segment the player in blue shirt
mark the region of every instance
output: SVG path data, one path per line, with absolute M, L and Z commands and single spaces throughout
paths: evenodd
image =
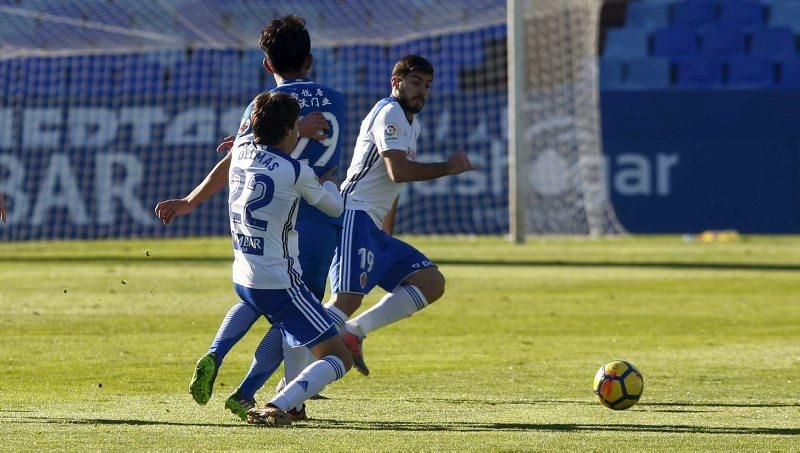
M 288 94 L 297 100 L 303 120 L 317 129 L 327 129 L 327 134 L 316 137 L 301 137 L 291 155 L 294 159 L 306 162 L 319 177 L 334 172 L 341 159 L 344 118 L 344 96 L 333 89 L 315 83 L 307 78 L 313 59 L 310 53 L 310 38 L 303 20 L 296 16 L 287 16 L 273 21 L 262 31 L 259 43 L 265 53 L 264 68 L 273 75 L 278 85 L 273 91 Z M 341 229 L 341 218 L 332 218 L 302 201 L 297 216 L 296 228 L 299 236 L 299 258 L 303 281 L 319 301 L 324 297 L 326 279 Z M 244 419 L 248 409 L 255 406 L 255 393 L 285 358 L 285 379 L 290 382 L 308 363 L 308 351 L 304 348 L 292 348 L 283 340 L 280 330 L 273 327 L 258 346 L 250 370 L 240 386 L 226 401 L 226 407 Z M 225 356 L 259 317 L 247 304 L 237 303 L 227 314 L 207 354 L 198 361 L 189 390 L 197 402 L 203 406 L 210 399 L 216 374 Z M 177 216 L 185 215 L 228 184 L 229 153 L 188 197 L 177 200 L 168 200 L 157 205 L 156 213 L 166 225 Z M 253 134 L 250 122 L 252 103 L 246 108 L 236 139 Z M 334 307 L 328 307 L 331 315 L 339 326 L 348 318 Z M 304 419 L 304 407 L 297 407 L 289 414 Z M 232 139 L 220 146 L 225 150 L 233 143 Z

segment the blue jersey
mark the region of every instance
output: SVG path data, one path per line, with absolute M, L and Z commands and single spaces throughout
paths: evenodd
M 294 151 L 291 155 L 295 159 L 306 162 L 318 177 L 336 166 L 341 169 L 340 161 L 342 157 L 343 140 L 344 134 L 342 129 L 345 122 L 345 110 L 343 94 L 328 87 L 320 85 L 307 78 L 300 79 L 286 80 L 270 92 L 288 93 L 297 100 L 300 106 L 300 115 L 304 116 L 316 111 L 321 112 L 328 121 L 329 127 L 326 140 L 319 141 L 301 137 Z M 328 216 L 303 200 L 300 204 L 297 219 L 302 220 L 316 220 L 341 225 L 341 217 L 335 218 Z M 237 138 L 252 133 L 249 119 L 253 105 L 251 101 L 244 113 Z

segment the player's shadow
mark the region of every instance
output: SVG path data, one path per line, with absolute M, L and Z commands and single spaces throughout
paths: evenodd
M 312 419 L 293 426 L 299 429 L 344 429 L 366 431 L 388 431 L 445 432 L 566 432 L 602 431 L 611 432 L 645 432 L 758 435 L 800 436 L 800 428 L 730 427 L 722 427 L 691 425 L 604 424 L 556 423 L 493 423 L 471 422 L 452 422 L 440 423 L 424 421 L 420 422 L 402 421 L 352 421 L 329 419 Z M 154 420 L 99 418 L 20 417 L 4 418 L 2 422 L 9 423 L 88 425 L 168 426 L 236 428 L 261 429 L 265 428 L 239 423 L 213 423 L 181 422 Z
M 648 402 L 639 402 L 636 408 L 667 408 L 660 411 L 681 412 L 683 408 L 703 408 L 707 409 L 722 408 L 761 408 L 800 407 L 800 403 L 770 402 L 760 402 L 744 403 L 734 402 L 730 403 L 722 402 L 683 402 L 679 401 L 663 402 Z M 447 404 L 482 404 L 494 406 L 507 405 L 540 405 L 544 404 L 555 405 L 572 404 L 592 406 L 598 406 L 597 401 L 593 398 L 582 400 L 567 400 L 559 399 L 555 400 L 535 399 L 497 400 L 464 399 L 458 398 L 406 398 L 401 400 L 414 403 L 436 402 Z M 690 413 L 690 410 L 683 410 Z
M 224 423 L 176 422 L 172 421 L 129 419 L 121 418 L 117 419 L 113 418 L 81 418 L 49 417 L 24 416 L 22 417 L 0 417 L 0 421 L 7 423 L 44 424 L 88 425 L 117 425 L 140 426 L 177 426 L 192 427 L 190 426 L 205 427 L 240 428 L 250 426 L 240 422 Z
M 499 431 L 514 432 L 586 432 L 595 431 L 618 432 L 649 432 L 672 433 L 714 434 L 800 436 L 800 428 L 732 427 L 721 427 L 694 425 L 668 425 L 622 424 L 541 423 L 496 423 L 462 422 L 434 423 L 430 422 L 389 422 L 345 421 L 329 419 L 314 419 L 302 424 L 294 426 L 315 429 L 339 429 L 389 431 L 426 431 L 479 432 L 488 431 L 495 432 Z

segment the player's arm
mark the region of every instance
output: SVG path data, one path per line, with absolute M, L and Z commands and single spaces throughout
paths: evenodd
M 383 156 L 386 166 L 389 178 L 396 183 L 431 180 L 448 175 L 454 175 L 475 169 L 464 151 L 460 150 L 451 155 L 448 161 L 432 163 L 423 163 L 417 162 L 407 159 L 406 152 L 394 148 L 384 152 Z
M 306 165 L 302 165 L 296 186 L 300 195 L 311 205 L 314 206 L 326 214 L 332 217 L 337 217 L 342 214 L 344 207 L 344 202 L 339 192 L 338 186 L 336 182 L 338 178 L 335 173 L 336 168 L 334 167 L 318 179 L 311 168 Z
M 156 205 L 155 212 L 159 219 L 166 225 L 170 223 L 176 217 L 185 215 L 228 185 L 228 176 L 231 160 L 231 153 L 227 153 L 225 157 L 217 164 L 200 184 L 188 195 L 181 199 L 164 200 Z
M 395 220 L 396 213 L 399 197 L 396 197 L 393 202 L 391 207 L 389 211 L 384 219 L 382 227 L 383 231 L 390 235 L 393 235 Z

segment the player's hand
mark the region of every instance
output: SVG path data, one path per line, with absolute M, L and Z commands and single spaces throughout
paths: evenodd
M 168 225 L 177 217 L 185 215 L 191 212 L 193 208 L 186 199 L 174 199 L 162 201 L 155 206 L 155 215 L 161 220 L 164 225 Z
M 328 181 L 333 182 L 338 188 L 341 182 L 336 172 L 337 168 L 338 167 L 334 166 L 325 173 L 317 178 L 320 184 Z
M 7 222 L 7 215 L 6 211 L 4 207 L 4 198 L 2 194 L 0 194 L 0 220 L 3 224 Z
M 324 140 L 328 138 L 326 132 L 329 128 L 329 124 L 327 120 L 321 112 L 312 112 L 298 120 L 299 137 L 306 137 L 315 140 Z
M 216 151 L 218 153 L 226 153 L 230 151 L 232 149 L 235 138 L 236 137 L 230 136 L 226 136 L 221 143 L 217 146 Z
M 456 175 L 468 171 L 477 170 L 478 168 L 471 163 L 467 155 L 463 150 L 459 150 L 450 156 L 447 162 L 448 174 L 452 175 Z

